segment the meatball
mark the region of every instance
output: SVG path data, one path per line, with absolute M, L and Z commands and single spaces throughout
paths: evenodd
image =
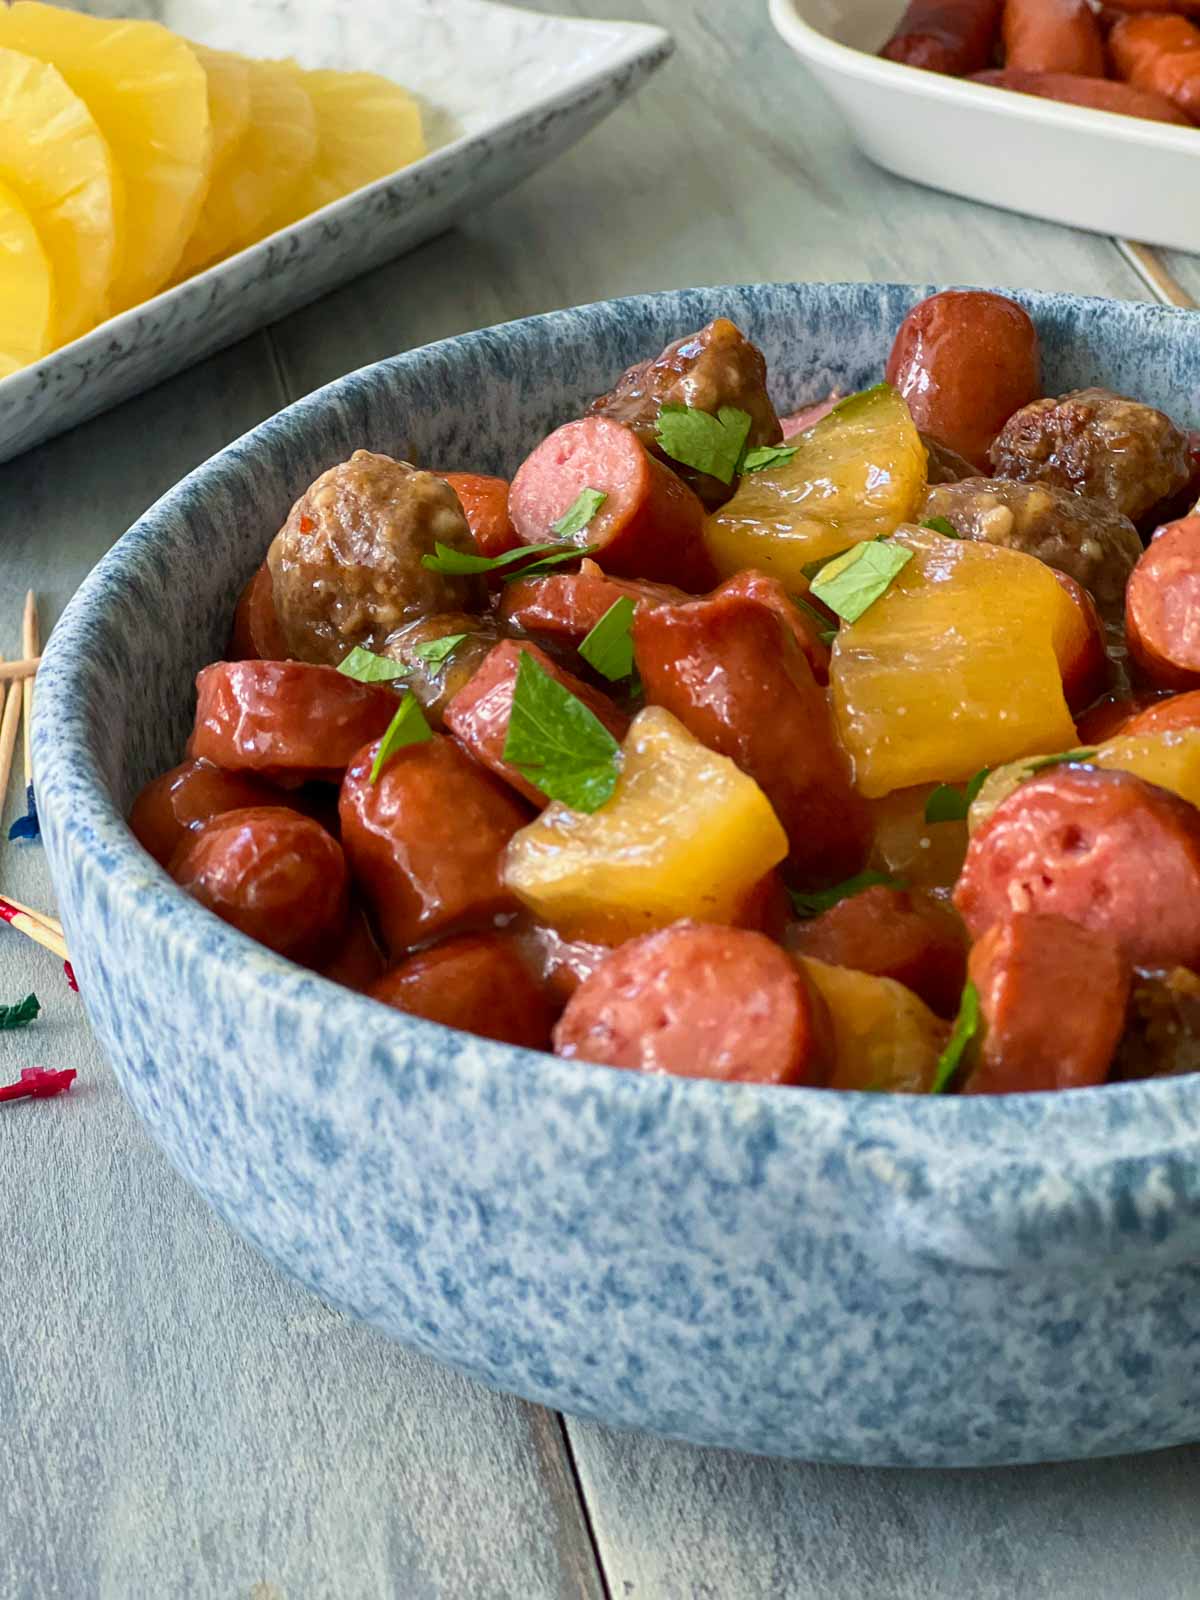
M 1142 552 L 1141 540 L 1131 521 L 1102 500 L 1092 500 L 1046 484 L 974 477 L 958 482 L 935 485 L 928 493 L 920 518 L 945 517 L 960 536 L 1021 550 L 1072 578 L 1093 595 L 1101 612 L 1114 618 L 1122 614 L 1126 582 Z
M 405 621 L 429 613 L 482 609 L 487 595 L 482 578 L 440 575 L 423 567 L 421 557 L 434 552 L 435 541 L 464 553 L 477 553 L 459 498 L 443 479 L 386 456 L 361 450 L 317 479 L 296 503 L 268 552 L 276 611 L 289 654 L 304 662 L 336 666 L 355 645 L 376 649 Z
M 930 485 L 953 483 L 975 476 L 976 468 L 955 450 L 933 435 L 922 433 L 920 437 L 927 451 L 927 480 Z
M 1023 482 L 1038 482 L 1110 503 L 1118 511 L 1136 523 L 1156 505 L 1184 488 L 1191 470 L 1187 435 L 1160 411 L 1097 387 L 1029 404 L 1011 417 L 990 449 L 990 460 L 996 476 Z
M 387 638 L 380 653 L 407 666 L 410 671 L 404 682 L 437 726 L 441 726 L 444 708 L 473 676 L 501 636 L 492 622 L 464 613 L 438 613 L 405 623 Z M 419 652 L 435 643 L 459 635 L 467 635 L 446 654 L 437 651 L 424 655 Z
M 779 443 L 783 437 L 780 422 L 767 391 L 765 357 L 730 320 L 719 317 L 703 329 L 672 343 L 659 356 L 626 370 L 613 389 L 593 402 L 588 413 L 606 416 L 631 428 L 648 450 L 671 466 L 710 508 L 721 504 L 733 494 L 732 486 L 672 460 L 661 451 L 656 438 L 658 418 L 664 405 L 682 405 L 714 414 L 724 405 L 746 411 L 752 420 L 747 442 L 749 448 Z
M 1184 967 L 1136 975 L 1130 998 L 1124 1033 L 1115 1055 L 1111 1076 L 1117 1079 L 1132 1079 L 1200 1072 L 1200 978 Z

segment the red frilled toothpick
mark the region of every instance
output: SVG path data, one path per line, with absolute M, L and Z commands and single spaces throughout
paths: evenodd
M 18 1082 L 5 1086 L 0 1086 L 0 1101 L 16 1100 L 22 1098 L 48 1098 L 56 1096 L 68 1089 L 77 1075 L 75 1070 L 53 1071 L 35 1067 L 22 1070 Z

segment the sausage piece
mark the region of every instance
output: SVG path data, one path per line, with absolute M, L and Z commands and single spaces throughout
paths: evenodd
M 236 607 L 227 657 L 231 660 L 285 660 L 289 653 L 275 608 L 273 586 L 269 565 L 264 561 L 244 589 Z
M 405 1013 L 500 1042 L 533 1049 L 549 1049 L 553 1016 L 546 993 L 525 964 L 511 936 L 489 933 L 461 935 L 408 957 L 377 980 L 368 991 L 371 997 Z
M 365 742 L 384 733 L 400 703 L 394 691 L 384 685 L 360 683 L 332 669 L 294 661 L 247 661 L 213 664 L 197 674 L 197 712 L 188 754 L 231 771 L 253 771 L 268 779 L 295 784 L 317 778 L 337 782 L 350 760 Z
M 356 992 L 365 993 L 384 970 L 385 963 L 362 905 L 352 900 L 348 917 L 342 934 L 335 942 L 331 953 L 327 948 L 315 969 L 324 977 Z
M 1000 26 L 1003 0 L 911 0 L 896 30 L 879 53 L 885 58 L 908 65 L 955 76 L 963 76 L 988 66 Z
M 1164 697 L 1160 692 L 1152 691 L 1131 695 L 1126 691 L 1113 691 L 1075 720 L 1080 747 L 1095 747 L 1118 735 L 1130 730 L 1142 712 L 1161 703 Z
M 504 757 L 521 655 L 527 653 L 557 682 L 582 702 L 620 743 L 628 729 L 628 718 L 604 695 L 557 665 L 532 643 L 505 640 L 495 645 L 479 668 L 446 708 L 445 724 L 471 754 L 538 808 L 548 803 L 548 797 Z
M 239 773 L 227 772 L 207 761 L 188 760 L 152 781 L 139 793 L 130 813 L 130 827 L 140 844 L 161 865 L 166 867 L 186 837 L 214 817 L 232 810 L 280 804 L 282 797 L 267 784 Z
M 1200 689 L 1156 699 L 1136 711 L 1123 724 L 1120 731 L 1129 736 L 1200 730 Z
M 1188 436 L 1161 411 L 1095 387 L 1033 402 L 1011 416 L 988 453 L 996 477 L 1026 482 L 1038 482 L 1110 503 L 1116 510 L 1136 523 L 1159 502 L 1185 486 L 1191 474 Z
M 378 745 L 370 744 L 358 754 L 345 774 L 339 804 L 343 843 L 354 877 L 372 908 L 386 949 L 397 960 L 412 946 L 451 932 L 487 926 L 496 915 L 518 909 L 501 878 L 501 856 L 512 835 L 530 819 L 529 809 L 446 736 L 435 736 L 432 740 L 402 748 L 387 762 L 374 785 L 369 780 Z
M 690 486 L 707 507 L 717 507 L 730 498 L 734 487 L 665 456 L 657 442 L 657 425 L 664 405 L 684 406 L 716 415 L 723 406 L 744 410 L 751 418 L 747 444 L 748 448 L 779 443 L 784 435 L 767 389 L 767 367 L 762 353 L 728 318 L 717 318 L 703 329 L 671 343 L 660 355 L 626 370 L 613 389 L 593 402 L 588 414 L 606 416 L 631 428 L 648 451 L 660 458 Z
M 1072 74 L 1104 78 L 1106 65 L 1103 40 L 1097 20 L 1087 0 L 1005 0 L 1002 35 L 1006 68 L 1039 72 Z
M 405 665 L 408 670 L 401 686 L 411 691 L 422 706 L 433 725 L 441 727 L 447 705 L 482 664 L 499 637 L 499 630 L 491 620 L 464 613 L 439 613 L 404 624 L 386 639 L 379 654 Z M 465 635 L 449 654 L 439 658 L 421 653 L 436 643 L 459 635 Z
M 380 454 L 360 450 L 319 477 L 294 506 L 268 553 L 277 612 L 289 654 L 302 661 L 336 666 L 355 645 L 376 649 L 404 621 L 425 613 L 483 610 L 487 585 L 478 577 L 449 576 L 428 570 L 422 563 L 438 542 L 462 553 L 478 554 L 456 493 L 443 478 Z
M 1073 579 L 1060 571 L 1055 571 L 1055 577 L 1061 586 L 1071 597 L 1077 609 L 1077 624 L 1070 644 L 1060 646 L 1059 666 L 1062 677 L 1064 698 L 1073 712 L 1089 706 L 1106 691 L 1111 675 L 1103 624 L 1091 595 Z
M 876 885 L 846 898 L 812 920 L 793 924 L 787 935 L 787 947 L 800 955 L 902 983 L 939 1015 L 953 1018 L 958 1008 L 966 973 L 967 943 L 961 920 L 945 905 L 928 894 Z
M 689 592 L 707 589 L 718 577 L 703 540 L 704 508 L 699 500 L 677 475 L 646 451 L 634 431 L 607 417 L 595 416 L 561 426 L 538 446 L 517 471 L 509 496 L 510 515 L 521 539 L 527 543 L 555 542 L 553 526 L 588 487 L 606 497 L 575 542 L 594 550 L 603 569 L 619 576 L 676 584 Z
M 497 614 L 501 627 L 517 629 L 576 647 L 619 599 L 630 598 L 638 608 L 687 600 L 691 596 L 675 586 L 612 578 L 593 561 L 585 559 L 577 572 L 514 580 L 504 586 Z
M 1017 912 L 1053 913 L 1117 940 L 1130 962 L 1146 966 L 1192 965 L 1200 962 L 1200 811 L 1179 797 L 1126 772 L 1065 765 L 1043 771 L 1013 791 L 972 835 L 953 900 L 973 937 L 979 938 L 995 923 Z
M 1186 689 L 1200 685 L 1200 515 L 1183 519 L 1161 530 L 1139 559 L 1127 586 L 1125 618 L 1127 640 L 1132 660 L 1151 683 L 1161 688 Z
M 276 952 L 303 962 L 315 962 L 340 938 L 346 921 L 348 884 L 345 860 L 339 843 L 316 822 L 284 806 L 260 806 L 235 810 L 214 818 L 185 840 L 169 866 L 176 882 L 227 923 Z
M 504 478 L 470 473 L 443 473 L 442 478 L 455 490 L 479 554 L 491 559 L 517 548 L 520 542 L 508 513 L 509 482 Z
M 1119 76 L 1138 89 L 1164 96 L 1192 121 L 1200 120 L 1200 29 L 1180 16 L 1148 16 L 1121 19 L 1111 31 L 1108 42 L 1114 66 Z
M 830 648 L 822 639 L 819 625 L 815 619 L 798 608 L 780 580 L 754 569 L 744 569 L 717 587 L 710 597 L 714 601 L 726 598 L 744 598 L 764 606 L 775 614 L 806 658 L 816 680 L 823 686 L 829 682 Z M 838 618 L 832 613 L 828 613 L 829 627 L 836 628 Z M 809 603 L 815 610 L 826 611 L 814 597 Z
M 609 956 L 575 993 L 554 1030 L 554 1047 L 559 1056 L 654 1073 L 767 1084 L 823 1084 L 833 1067 L 833 1028 L 826 1008 L 806 974 L 776 945 L 760 933 L 684 921 L 627 942 Z
M 579 987 L 611 953 L 613 947 L 593 942 L 568 939 L 551 927 L 522 917 L 513 927 L 512 931 L 522 958 L 538 979 L 556 1010 L 560 1012 Z
M 1107 1078 L 1123 1028 L 1132 972 L 1116 940 L 1108 933 L 1088 929 L 1057 915 L 1016 915 L 995 923 L 971 949 L 968 975 L 977 988 L 984 1031 L 976 1065 L 964 1085 L 965 1094 L 1061 1090 L 1101 1084 Z
M 961 482 L 936 486 L 928 492 L 920 518 L 946 517 L 960 537 L 1002 545 L 1033 556 L 1072 579 L 1091 594 L 1105 615 L 1116 619 L 1123 614 L 1126 584 L 1144 548 L 1134 524 L 1104 500 L 1094 500 L 1040 482 L 1019 482 L 975 476 Z
M 909 311 L 896 335 L 886 369 L 887 380 L 904 396 L 918 429 L 933 435 L 981 469 L 986 467 L 988 449 L 1010 416 L 1042 393 L 1040 345 L 1036 329 L 1024 308 L 1005 296 L 978 290 L 953 290 L 930 296 Z
M 1192 126 L 1190 119 L 1168 99 L 1121 82 L 1095 77 L 1086 77 L 1063 73 L 1039 73 L 1011 70 L 992 70 L 972 75 L 972 82 L 1096 110 L 1180 126 Z
M 764 791 L 789 838 L 789 876 L 806 885 L 833 884 L 861 868 L 871 836 L 867 807 L 853 789 L 845 756 L 837 741 L 828 702 L 806 659 L 771 606 L 736 593 L 637 613 L 632 628 L 636 661 L 648 702 L 668 709 L 701 743 L 736 762 Z

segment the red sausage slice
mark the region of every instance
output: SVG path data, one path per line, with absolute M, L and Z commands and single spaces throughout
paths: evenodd
M 185 838 L 215 816 L 240 808 L 279 805 L 282 796 L 265 783 L 241 774 L 225 771 L 205 761 L 188 760 L 164 774 L 142 789 L 130 813 L 130 827 L 142 846 L 161 865 L 166 867 Z
M 516 904 L 501 880 L 501 857 L 510 837 L 529 820 L 529 809 L 448 737 L 435 736 L 431 741 L 403 748 L 387 762 L 376 783 L 369 782 L 377 743 L 360 751 L 345 774 L 339 805 L 343 843 L 355 880 L 370 902 L 384 943 L 395 960 L 412 946 L 450 932 L 488 925 L 496 914 L 515 911 Z
M 265 560 L 244 589 L 236 607 L 228 654 L 230 660 L 287 660 L 289 653 L 275 607 L 272 576 Z
M 1200 730 L 1200 689 L 1188 692 L 1157 700 L 1131 717 L 1120 730 L 1123 734 L 1132 735 Z
M 1094 747 L 1117 735 L 1132 730 L 1143 712 L 1165 702 L 1162 694 L 1155 690 L 1131 696 L 1114 693 L 1104 697 L 1081 716 L 1075 719 L 1080 747 Z
M 1021 71 L 989 70 L 972 75 L 972 81 L 989 86 L 1101 111 L 1180 126 L 1192 126 L 1192 120 L 1162 95 L 1133 87 L 1129 84 L 1098 77 L 1087 77 L 1063 73 L 1038 73 Z
M 551 525 L 568 511 L 585 488 L 593 489 L 607 496 L 587 526 L 576 537 L 576 543 L 594 549 L 602 568 L 619 576 L 674 583 L 689 591 L 703 591 L 718 578 L 703 540 L 704 509 L 699 499 L 671 470 L 648 453 L 630 428 L 600 415 L 564 424 L 542 442 L 519 468 L 510 490 L 509 511 L 518 534 L 525 543 L 553 542 L 557 537 Z
M 1123 1029 L 1131 979 L 1130 967 L 1114 938 L 1054 915 L 1018 915 L 994 924 L 970 951 L 969 976 L 977 988 L 985 1030 L 978 1063 L 965 1084 L 965 1093 L 1004 1093 L 1078 1088 L 1105 1082 Z
M 1005 64 L 1008 69 L 1073 74 L 1101 78 L 1105 77 L 1105 56 L 1103 39 L 1095 15 L 1086 0 L 1006 0 L 1003 19 L 1003 37 Z
M 754 601 L 773 611 L 783 624 L 805 656 L 817 682 L 824 686 L 829 682 L 830 648 L 821 641 L 817 623 L 798 609 L 779 580 L 754 569 L 745 569 L 714 589 L 711 599 L 738 597 Z M 837 627 L 837 618 L 829 613 L 829 627 Z M 811 603 L 816 609 L 821 604 L 814 599 Z
M 955 76 L 963 76 L 988 66 L 1000 25 L 1003 0 L 911 0 L 892 36 L 879 53 L 885 58 L 912 66 Z
M 505 761 L 503 753 L 508 734 L 521 654 L 529 653 L 548 674 L 587 706 L 620 743 L 628 729 L 628 719 L 607 697 L 560 667 L 533 644 L 504 639 L 489 652 L 483 663 L 445 708 L 444 719 L 446 726 L 475 758 L 503 779 L 534 805 L 545 806 L 548 798 L 516 768 Z
M 457 494 L 473 538 L 480 554 L 492 559 L 518 547 L 521 542 L 512 524 L 508 508 L 509 482 L 502 478 L 470 473 L 446 473 L 441 475 Z
M 1183 689 L 1200 687 L 1200 516 L 1191 516 L 1160 529 L 1134 568 L 1126 588 L 1126 634 L 1132 659 L 1151 682 L 1164 688 Z
M 536 1049 L 549 1049 L 552 1017 L 548 996 L 524 963 L 511 937 L 493 933 L 460 936 L 411 956 L 378 979 L 369 990 L 371 997 L 406 1013 L 499 1042 Z
M 198 673 L 196 718 L 188 754 L 232 771 L 252 770 L 265 777 L 295 783 L 321 778 L 336 782 L 362 744 L 383 734 L 396 712 L 399 701 L 394 691 L 382 685 L 359 683 L 332 668 L 291 661 L 248 661 L 213 664 Z
M 1123 771 L 1061 766 L 1046 771 L 1018 787 L 972 836 L 953 900 L 974 938 L 1012 914 L 1030 912 L 1058 914 L 1084 927 L 1113 936 L 1133 964 L 1154 967 L 1200 964 L 1200 811 L 1177 796 Z
M 686 592 L 673 586 L 609 577 L 594 561 L 584 559 L 577 573 L 554 573 L 542 578 L 520 579 L 504 585 L 498 613 L 502 625 L 577 646 L 620 598 L 630 598 L 638 609 L 690 599 Z
M 799 966 L 765 936 L 751 931 L 684 922 L 630 941 L 615 951 L 577 991 L 553 1032 L 558 1055 L 653 1073 L 770 1084 L 821 1084 L 833 1066 L 832 1028 L 826 1007 Z
M 875 886 L 845 899 L 811 921 L 794 924 L 787 935 L 787 947 L 802 955 L 900 982 L 917 994 L 938 1016 L 953 1017 L 958 1009 L 966 973 L 967 943 L 961 920 L 947 907 L 926 893 Z
M 320 824 L 284 806 L 263 806 L 236 810 L 214 818 L 184 842 L 169 867 L 176 881 L 215 914 L 256 941 L 281 954 L 306 963 L 318 960 L 342 934 L 347 914 L 347 870 L 341 847 Z
M 633 631 L 636 661 L 649 703 L 666 707 L 706 746 L 733 760 L 761 786 L 789 837 L 789 871 L 796 880 L 811 885 L 836 883 L 856 872 L 864 860 L 870 831 L 867 809 L 852 787 L 847 764 L 836 738 L 828 702 L 807 661 L 772 607 L 736 594 L 650 610 L 634 616 Z

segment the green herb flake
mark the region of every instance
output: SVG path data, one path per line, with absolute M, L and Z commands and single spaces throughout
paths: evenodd
M 745 453 L 740 464 L 740 471 L 744 474 L 753 474 L 771 466 L 787 464 L 796 454 L 798 447 L 786 445 L 769 445 L 756 448 Z
M 968 1047 L 979 1031 L 980 1015 L 978 990 L 973 982 L 968 982 L 963 991 L 959 1009 L 950 1038 L 940 1056 L 930 1090 L 930 1094 L 940 1094 L 944 1091 L 961 1064 Z
M 579 647 L 579 654 L 600 675 L 614 682 L 631 677 L 634 665 L 634 655 L 631 626 L 635 612 L 634 602 L 623 595 L 615 601 L 586 636 Z
M 32 1023 L 40 1014 L 40 1005 L 36 995 L 31 993 L 23 1000 L 11 1005 L 0 1005 L 0 1031 L 14 1030 Z
M 939 515 L 931 517 L 923 521 L 920 526 L 950 538 L 961 539 L 962 537 L 947 518 Z
M 970 808 L 991 773 L 991 769 L 985 767 L 977 772 L 969 781 L 964 790 L 950 784 L 940 784 L 928 796 L 924 812 L 924 819 L 927 824 L 933 824 L 966 820 Z
M 543 576 L 570 562 L 595 554 L 598 547 L 592 546 L 577 546 L 571 545 L 564 549 L 560 547 L 526 547 L 530 549 L 549 549 L 551 553 L 523 568 L 502 573 L 502 581 L 507 582 L 533 577 Z
M 1026 777 L 1032 776 L 1042 771 L 1062 764 L 1085 763 L 1093 760 L 1098 753 L 1098 747 L 1091 747 L 1072 750 L 1036 759 L 1026 766 Z
M 803 576 L 811 582 L 830 564 L 856 549 L 857 545 L 852 544 L 824 557 L 815 559 L 805 564 L 801 569 Z
M 618 780 L 620 745 L 589 708 L 544 669 L 527 650 L 520 655 L 508 732 L 502 756 L 551 800 L 557 800 L 575 810 L 590 813 L 598 810 L 611 796 Z
M 572 539 L 590 524 L 596 514 L 608 497 L 607 493 L 585 486 L 565 513 L 556 521 L 551 524 L 551 530 L 563 539 Z
M 339 672 L 357 681 L 365 683 L 389 682 L 406 675 L 409 669 L 405 665 L 374 653 L 360 646 L 355 646 L 336 668 Z
M 565 546 L 558 542 L 535 545 L 524 545 L 496 557 L 490 558 L 452 548 L 435 541 L 434 554 L 422 556 L 422 566 L 428 570 L 446 575 L 461 576 L 491 573 L 508 569 L 521 562 L 533 557 L 549 558 L 557 555 L 562 560 L 573 559 L 587 553 L 574 545 Z M 516 576 L 527 575 L 523 569 Z
M 796 914 L 802 918 L 813 918 L 831 909 L 838 904 L 872 887 L 879 886 L 895 889 L 903 889 L 908 887 L 903 880 L 871 870 L 867 870 L 827 890 L 811 892 L 788 891 Z
M 377 782 L 387 762 L 402 748 L 432 739 L 433 735 L 419 703 L 411 693 L 406 693 L 381 741 L 370 772 L 369 781 L 372 785 Z
M 442 666 L 461 643 L 469 637 L 466 632 L 439 637 L 414 647 L 413 654 L 434 668 Z
M 847 622 L 854 623 L 883 595 L 899 573 L 913 558 L 914 551 L 892 542 L 873 540 L 857 545 L 824 568 L 811 585 L 812 593 Z
M 749 414 L 736 407 L 722 406 L 715 416 L 703 410 L 669 403 L 661 408 L 655 435 L 660 448 L 672 459 L 716 478 L 724 484 L 731 484 L 739 468 L 752 420 Z

